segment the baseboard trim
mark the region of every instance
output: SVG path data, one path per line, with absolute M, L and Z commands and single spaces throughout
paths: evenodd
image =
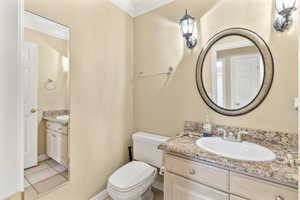
M 152 185 L 152 187 L 159 190 L 163 192 L 164 191 L 164 187 L 163 183 L 162 183 L 159 181 L 155 181 Z
M 46 154 L 42 154 L 38 156 L 38 162 L 39 162 L 49 159 L 49 158 Z
M 109 195 L 107 191 L 108 190 L 103 190 L 103 191 L 97 194 L 93 197 L 88 200 L 104 200 L 109 197 Z M 163 184 L 161 182 L 157 181 L 155 181 L 152 186 L 153 187 L 163 192 Z
M 109 197 L 107 190 L 103 190 L 103 191 L 99 193 L 90 199 L 88 200 L 104 200 L 108 197 Z

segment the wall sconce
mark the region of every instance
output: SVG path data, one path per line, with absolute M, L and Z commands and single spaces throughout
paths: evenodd
M 186 9 L 186 12 L 182 19 L 180 21 L 181 31 L 183 35 L 183 36 L 186 40 L 186 44 L 188 48 L 192 49 L 197 45 L 197 41 L 196 37 L 193 36 L 194 29 L 195 23 L 195 18 L 189 15 Z
M 289 28 L 289 27 L 293 22 L 292 15 L 291 17 L 292 11 L 296 9 L 296 6 L 297 0 L 276 0 L 276 7 L 278 14 L 276 20 L 273 25 L 276 30 L 280 32 L 283 32 Z

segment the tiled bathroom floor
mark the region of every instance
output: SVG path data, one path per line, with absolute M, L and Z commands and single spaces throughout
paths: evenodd
M 154 194 L 154 199 L 152 200 L 163 200 L 163 192 L 160 191 L 154 188 L 152 188 L 152 190 Z M 113 200 L 109 197 L 106 199 L 104 200 Z
M 24 173 L 25 199 L 28 200 L 33 200 L 37 198 L 39 194 L 47 192 L 64 183 L 68 181 L 68 171 L 61 165 L 55 161 L 51 159 L 48 160 L 44 161 L 43 161 L 38 164 L 38 166 L 32 168 L 26 169 Z

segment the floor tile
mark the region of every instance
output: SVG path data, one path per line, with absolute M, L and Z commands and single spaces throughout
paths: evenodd
M 152 188 L 153 194 L 154 192 L 154 196 L 153 200 L 163 200 L 164 198 L 163 192 L 154 188 Z M 108 197 L 104 200 L 112 200 L 112 198 L 110 197 Z
M 67 170 L 66 169 L 66 168 L 57 162 L 51 159 L 50 159 L 45 162 L 52 168 L 59 173 L 61 173 Z
M 60 175 L 56 175 L 56 176 L 51 177 L 47 179 L 33 185 L 33 186 L 39 193 L 43 193 L 48 192 L 58 186 L 68 181 L 67 180 L 67 179 Z
M 38 198 L 38 194 L 36 190 L 31 186 L 27 188 L 26 188 L 24 192 L 25 198 L 25 200 L 36 200 Z
M 30 186 L 31 186 L 29 182 L 27 181 L 25 177 L 24 178 L 24 188 L 26 188 Z
M 69 180 L 69 174 L 68 170 L 65 171 L 60 174 L 63 176 L 68 180 Z
M 35 170 L 35 171 L 29 174 L 25 175 L 26 179 L 27 177 L 28 182 L 32 184 L 32 185 L 39 182 L 44 180 L 50 177 L 54 176 L 58 174 L 58 172 L 51 168 L 47 165 L 47 167 L 43 168 L 38 169 L 40 170 Z
M 152 190 L 154 194 L 154 200 L 163 200 L 164 198 L 164 196 L 163 192 L 154 188 L 152 188 Z
M 35 173 L 46 168 L 50 168 L 49 167 L 46 162 L 42 162 L 38 164 L 39 165 L 25 170 L 24 173 L 25 175 L 29 175 L 33 173 Z

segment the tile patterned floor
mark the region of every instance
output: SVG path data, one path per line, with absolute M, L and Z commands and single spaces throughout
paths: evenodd
M 153 188 L 152 191 L 153 189 L 154 196 L 154 200 L 163 200 L 164 198 L 164 193 L 161 191 Z
M 152 188 L 152 190 L 154 194 L 154 199 L 152 200 L 163 200 L 163 192 L 160 191 L 154 188 Z M 109 197 L 104 200 L 111 200 L 113 199 Z
M 61 165 L 55 161 L 51 159 L 48 160 L 44 161 L 43 161 L 38 164 L 38 166 L 31 168 L 25 170 L 24 174 L 25 196 L 25 200 L 33 200 L 37 199 L 40 194 L 48 192 L 58 186 L 68 181 L 68 171 Z

